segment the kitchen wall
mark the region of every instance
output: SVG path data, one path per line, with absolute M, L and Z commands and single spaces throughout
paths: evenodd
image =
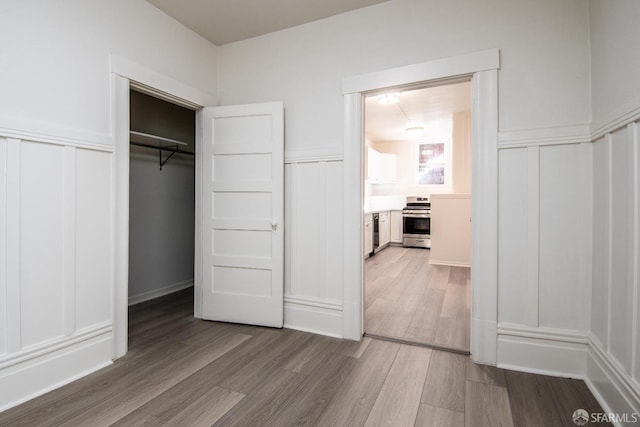
M 587 248 L 590 241 L 590 177 L 589 148 L 580 144 L 589 141 L 589 40 L 587 3 L 580 0 L 535 2 L 498 0 L 483 3 L 470 1 L 393 0 L 375 6 L 219 48 L 219 100 L 223 104 L 284 100 L 286 115 L 285 139 L 288 174 L 297 168 L 305 169 L 294 185 L 312 195 L 330 195 L 334 203 L 314 205 L 310 218 L 306 203 L 312 198 L 288 188 L 285 197 L 288 203 L 287 236 L 307 236 L 297 251 L 286 255 L 285 268 L 297 271 L 287 276 L 286 291 L 290 311 L 305 312 L 305 319 L 284 318 L 288 326 L 339 335 L 343 262 L 339 256 L 317 259 L 317 247 L 341 252 L 341 234 L 350 232 L 326 220 L 334 217 L 342 187 L 343 102 L 342 79 L 346 77 L 493 48 L 500 48 L 499 92 L 500 202 L 499 224 L 500 242 L 500 349 L 498 363 L 522 369 L 567 373 L 585 367 L 585 334 L 589 327 L 587 306 L 590 283 L 584 273 L 592 262 Z M 318 271 L 331 271 L 332 298 L 327 297 L 315 277 Z M 535 361 L 550 361 L 543 367 Z
M 452 177 L 450 185 L 444 186 L 422 186 L 416 184 L 417 168 L 417 144 L 422 141 L 372 141 L 370 146 L 379 152 L 397 154 L 397 182 L 393 184 L 382 184 L 372 185 L 371 196 L 403 196 L 424 195 L 444 193 L 471 193 L 471 112 L 467 111 L 454 114 L 452 118 L 451 153 L 451 159 Z
M 110 363 L 112 358 L 114 198 L 110 55 L 115 54 L 202 91 L 216 94 L 216 48 L 143 0 L 84 1 L 78 0 L 28 0 L 18 2 L 3 2 L 0 6 L 0 94 L 0 259 L 0 410 Z
M 639 272 L 640 268 L 640 139 L 639 135 L 640 103 L 640 54 L 637 48 L 637 41 L 640 37 L 640 28 L 637 24 L 640 8 L 638 2 L 628 0 L 616 2 L 589 1 L 592 80 L 591 85 L 593 111 L 592 136 L 594 141 L 592 163 L 594 184 L 592 193 L 593 231 L 592 285 L 591 312 L 587 369 L 589 382 L 608 404 L 610 410 L 620 413 L 640 411 L 640 331 L 639 324 L 640 288 Z

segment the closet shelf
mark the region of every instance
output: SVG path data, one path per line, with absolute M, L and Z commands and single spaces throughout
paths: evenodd
M 130 142 L 135 143 L 143 143 L 149 145 L 157 145 L 157 148 L 164 148 L 170 146 L 187 146 L 188 143 L 172 139 L 150 134 L 140 132 L 136 131 L 130 131 Z
M 159 169 L 162 170 L 162 168 L 174 154 L 178 153 L 180 154 L 195 155 L 195 153 L 189 151 L 185 151 L 180 148 L 182 146 L 188 146 L 188 143 L 168 138 L 135 131 L 130 131 L 130 144 L 143 147 L 155 149 L 159 150 Z M 170 153 L 166 159 L 161 158 L 163 150 Z

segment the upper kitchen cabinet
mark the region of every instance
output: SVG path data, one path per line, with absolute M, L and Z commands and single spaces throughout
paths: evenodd
M 367 182 L 373 184 L 386 184 L 395 183 L 397 178 L 397 155 L 389 153 L 381 153 L 370 147 L 367 148 Z

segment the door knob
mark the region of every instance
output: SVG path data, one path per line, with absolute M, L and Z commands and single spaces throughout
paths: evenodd
M 272 219 L 271 224 L 272 231 L 276 231 L 278 226 L 278 224 L 274 219 L 273 221 Z

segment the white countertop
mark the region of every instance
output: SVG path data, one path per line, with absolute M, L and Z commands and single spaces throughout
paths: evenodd
M 406 196 L 371 196 L 365 198 L 364 212 L 365 214 L 377 212 L 390 211 L 395 211 L 393 210 L 401 211 L 406 205 Z

